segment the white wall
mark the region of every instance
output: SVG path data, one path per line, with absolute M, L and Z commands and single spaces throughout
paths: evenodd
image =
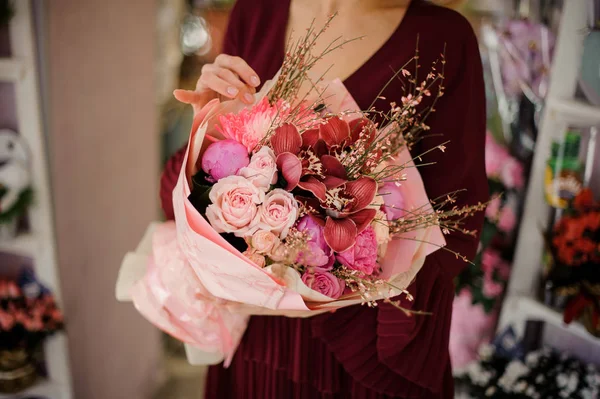
M 158 367 L 160 352 L 159 333 L 137 313 L 130 304 L 118 304 L 114 297 L 114 284 L 122 256 L 136 244 L 148 223 L 158 216 L 158 139 L 154 84 L 155 2 L 138 0 L 53 0 L 45 3 L 46 13 L 47 98 L 51 166 L 61 280 L 67 320 L 75 396 L 79 399 L 134 399 L 147 397 Z

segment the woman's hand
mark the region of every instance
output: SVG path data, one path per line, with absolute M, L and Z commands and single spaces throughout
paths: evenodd
M 260 84 L 260 80 L 254 70 L 242 59 L 238 57 L 221 54 L 215 58 L 214 64 L 207 64 L 202 67 L 202 71 L 195 90 L 175 90 L 174 95 L 179 101 L 190 104 L 202 107 L 211 100 L 220 96 L 230 99 L 237 98 L 248 105 L 254 103 L 254 97 L 253 95 Z

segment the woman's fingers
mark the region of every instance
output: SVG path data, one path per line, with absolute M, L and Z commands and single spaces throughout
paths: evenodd
M 235 73 L 228 69 L 222 68 L 218 70 L 217 75 L 218 77 L 227 82 L 240 91 L 237 97 L 247 104 L 250 104 L 254 103 L 254 95 L 255 91 L 254 87 L 250 87 L 242 82 L 239 77 Z
M 257 75 L 254 71 L 245 61 L 238 57 L 234 57 L 226 55 L 219 55 L 214 64 L 208 64 L 203 66 L 201 75 L 197 83 L 195 91 L 181 90 L 175 90 L 174 95 L 179 101 L 190 104 L 199 105 L 205 104 L 211 99 L 218 95 L 231 99 L 237 98 L 247 104 L 253 104 L 256 87 L 260 85 L 260 81 Z
M 255 88 L 260 85 L 260 80 L 255 72 L 242 58 L 222 54 L 217 56 L 215 60 L 215 65 L 228 69 L 232 71 L 238 75 L 248 86 Z

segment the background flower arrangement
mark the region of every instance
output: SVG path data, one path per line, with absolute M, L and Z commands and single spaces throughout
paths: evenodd
M 556 352 L 548 348 L 526 351 L 523 344 L 515 341 L 514 332 L 509 330 L 498 336 L 493 344 L 481 346 L 479 360 L 471 364 L 459 381 L 465 386 L 469 396 L 475 398 L 535 398 L 539 399 L 554 398 L 585 399 L 597 398 L 600 393 L 600 371 L 593 365 L 584 363 L 570 356 Z
M 550 232 L 547 238 L 549 253 L 552 259 L 551 266 L 546 279 L 548 285 L 553 292 L 566 299 L 566 304 L 564 308 L 564 321 L 568 323 L 583 317 L 584 324 L 590 333 L 600 337 L 600 202 L 595 201 L 591 190 L 585 189 L 573 199 L 569 207 Z

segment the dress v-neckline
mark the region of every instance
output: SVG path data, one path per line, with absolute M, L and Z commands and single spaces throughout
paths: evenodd
M 403 16 L 392 33 L 374 53 L 367 59 L 354 71 L 345 78 L 342 82 L 346 85 L 362 72 L 363 69 L 368 69 L 370 64 L 375 61 L 382 54 L 386 52 L 391 44 L 397 42 L 395 37 L 399 37 L 402 33 L 403 29 L 407 24 L 405 22 L 411 11 L 420 0 L 411 0 Z M 284 8 L 283 13 L 286 18 L 286 23 L 279 25 L 281 30 L 280 34 L 281 40 L 279 45 L 280 57 L 283 61 L 285 57 L 286 49 L 286 44 L 287 28 L 289 24 L 291 5 L 292 0 L 288 0 Z

